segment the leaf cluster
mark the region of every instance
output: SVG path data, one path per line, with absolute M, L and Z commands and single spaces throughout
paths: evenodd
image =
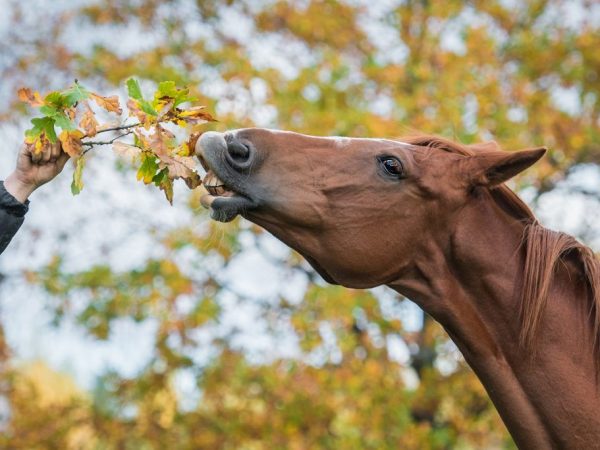
M 75 196 L 83 190 L 83 172 L 86 160 L 85 155 L 92 147 L 112 144 L 115 153 L 128 159 L 137 169 L 137 179 L 146 184 L 153 184 L 163 191 L 169 203 L 173 202 L 173 180 L 182 178 L 190 189 L 196 188 L 202 181 L 195 169 L 196 165 L 193 156 L 193 146 L 199 135 L 201 125 L 215 120 L 213 116 L 205 110 L 205 106 L 192 105 L 198 100 L 191 96 L 188 88 L 177 87 L 174 81 L 160 82 L 151 100 L 145 100 L 139 82 L 131 77 L 126 83 L 128 95 L 127 103 L 127 118 L 136 118 L 137 122 L 121 122 L 117 124 L 100 124 L 96 110 L 89 104 L 92 100 L 99 109 L 117 115 L 120 122 L 123 110 L 118 96 L 102 96 L 87 89 L 76 80 L 72 86 L 62 91 L 53 91 L 42 97 L 39 92 L 26 88 L 19 89 L 18 94 L 20 100 L 38 109 L 42 116 L 31 119 L 33 127 L 25 132 L 25 143 L 32 146 L 34 153 L 40 153 L 59 140 L 63 150 L 73 158 L 75 167 L 71 189 Z M 179 143 L 173 133 L 164 127 L 167 123 L 187 130 L 189 141 Z M 90 139 L 101 133 L 119 133 L 108 141 L 94 141 Z M 132 144 L 118 139 L 132 134 L 134 138 Z

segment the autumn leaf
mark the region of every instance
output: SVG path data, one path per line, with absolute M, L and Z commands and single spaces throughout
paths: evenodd
M 129 99 L 127 103 L 127 108 L 128 106 L 130 116 L 135 116 L 144 128 L 148 129 L 156 122 L 156 118 L 144 112 L 140 106 L 139 102 L 133 99 Z
M 83 148 L 81 139 L 84 135 L 80 130 L 76 130 L 72 131 L 65 130 L 59 135 L 59 139 L 62 145 L 63 150 L 73 158 L 80 156 Z
M 175 123 L 188 129 L 195 129 L 198 123 L 214 120 L 210 114 L 205 111 L 203 105 L 184 110 L 176 106 L 196 99 L 189 96 L 189 89 L 177 87 L 173 81 L 160 82 L 151 103 L 144 99 L 139 83 L 133 78 L 126 82 L 129 98 L 127 102 L 129 116 L 135 116 L 140 123 L 100 125 L 94 111 L 86 100 L 91 99 L 105 110 L 119 114 L 122 112 L 117 96 L 103 96 L 89 91 L 77 82 L 66 90 L 49 92 L 43 99 L 39 94 L 25 88 L 19 91 L 19 97 L 28 103 L 37 105 L 42 116 L 31 120 L 33 127 L 26 132 L 26 143 L 31 144 L 37 154 L 59 139 L 64 151 L 76 160 L 83 155 L 83 145 L 87 144 L 92 148 L 97 145 L 111 144 L 116 154 L 135 162 L 138 158 L 141 162 L 137 172 L 137 179 L 147 184 L 153 183 L 164 192 L 169 202 L 173 202 L 173 180 L 182 179 L 191 190 L 203 183 L 195 169 L 196 163 L 193 157 L 193 149 L 200 133 L 193 133 L 189 141 L 178 144 L 176 137 L 164 124 Z M 73 194 L 80 193 L 82 185 L 81 180 L 84 165 L 83 161 L 77 163 L 72 188 Z M 109 131 L 122 134 L 107 140 L 98 139 L 89 141 L 81 141 Z M 133 145 L 117 139 L 133 133 L 134 139 Z M 85 108 L 76 124 L 78 111 L 81 107 Z M 57 138 L 56 127 L 62 130 Z
M 113 112 L 120 115 L 122 113 L 122 109 L 120 105 L 118 96 L 104 97 L 94 93 L 90 93 L 90 97 L 95 101 L 97 105 L 106 110 L 110 112 Z
M 153 176 L 152 182 L 157 186 L 164 192 L 167 199 L 172 206 L 173 203 L 173 183 L 171 178 L 170 178 L 168 169 L 164 168 Z
M 162 168 L 168 167 L 169 175 L 172 179 L 181 178 L 186 178 L 191 177 L 195 173 L 195 169 L 196 165 L 194 158 L 190 157 L 174 156 L 170 156 L 166 155 L 168 156 L 159 157 L 160 160 L 159 165 Z
M 92 137 L 96 135 L 97 131 L 99 125 L 92 110 L 88 106 L 81 119 L 78 125 L 84 130 L 87 137 Z
M 193 190 L 202 185 L 202 179 L 198 173 L 195 172 L 183 179 L 189 189 Z
M 189 109 L 178 112 L 177 117 L 186 122 L 190 123 L 194 123 L 215 122 L 216 120 L 212 115 L 205 111 L 205 106 L 197 106 Z
M 50 147 L 52 143 L 45 131 L 38 136 L 31 140 L 26 139 L 26 143 L 33 146 L 34 154 L 38 154 L 41 153 Z
M 196 145 L 198 140 L 202 134 L 201 132 L 195 132 L 190 135 L 186 143 L 188 151 L 188 157 L 191 153 L 192 156 L 195 152 Z
M 157 103 L 157 120 L 160 121 L 170 113 L 172 112 L 172 109 L 175 103 L 175 100 L 171 98 L 166 98 L 166 101 L 162 101 Z
M 141 154 L 142 150 L 138 147 L 134 145 L 127 144 L 119 141 L 113 142 L 113 149 L 115 153 L 124 158 L 128 159 L 132 162 Z
M 57 139 L 56 133 L 54 128 L 55 122 L 53 118 L 47 117 L 41 118 L 35 118 L 31 119 L 31 123 L 35 126 L 25 132 L 25 135 L 29 142 L 30 143 L 34 143 L 32 142 L 44 132 L 45 135 L 51 143 L 56 143 Z
M 157 125 L 153 133 L 149 137 L 147 144 L 157 156 L 168 156 L 173 146 L 175 139 L 175 137 L 173 133 L 159 125 Z
M 149 152 L 144 151 L 142 154 L 142 163 L 137 173 L 137 177 L 138 181 L 142 181 L 146 184 L 151 183 L 156 174 L 159 167 L 158 165 L 156 156 Z
M 83 187 L 83 183 L 82 179 L 83 169 L 85 165 L 85 157 L 80 157 L 75 160 L 75 165 L 76 165 L 71 186 L 71 191 L 73 195 L 78 195 L 82 191 Z
M 41 107 L 44 103 L 39 93 L 40 92 L 35 91 L 35 92 L 28 88 L 20 88 L 18 91 L 18 97 L 21 101 L 25 102 L 34 107 Z

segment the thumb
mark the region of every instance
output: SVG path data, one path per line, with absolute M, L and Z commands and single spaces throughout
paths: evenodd
M 63 151 L 60 155 L 56 161 L 56 166 L 58 170 L 58 172 L 61 172 L 66 164 L 66 162 L 71 158 L 68 154 Z

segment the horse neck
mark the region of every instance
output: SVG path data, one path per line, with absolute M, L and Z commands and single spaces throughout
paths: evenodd
M 550 286 L 547 307 L 542 317 L 534 354 L 520 344 L 521 323 L 519 314 L 522 297 L 525 251 L 522 244 L 525 224 L 511 216 L 496 204 L 488 193 L 484 193 L 460 211 L 454 224 L 445 235 L 432 236 L 426 240 L 413 266 L 389 286 L 412 299 L 428 313 L 441 323 L 484 385 L 519 448 L 600 448 L 598 441 L 600 398 L 594 367 L 592 346 L 583 307 L 582 295 L 586 295 L 574 264 L 560 264 Z

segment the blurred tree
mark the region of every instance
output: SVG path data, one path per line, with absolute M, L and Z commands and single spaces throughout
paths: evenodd
M 226 226 L 208 222 L 207 216 L 197 210 L 197 194 L 191 194 L 189 204 L 195 219 L 185 226 L 154 235 L 162 254 L 131 270 L 119 271 L 102 264 L 83 271 L 68 270 L 59 255 L 41 270 L 27 274 L 30 281 L 43 287 L 54 299 L 51 305 L 57 320 L 73 319 L 96 339 L 106 339 L 120 318 L 157 323 L 151 360 L 134 379 L 111 372 L 100 378 L 93 393 L 79 392 L 50 370 L 13 365 L 7 355 L 2 380 L 10 411 L 2 444 L 9 448 L 206 448 L 285 449 L 336 448 L 470 449 L 514 447 L 484 391 L 438 325 L 425 316 L 419 331 L 405 330 L 395 309 L 379 294 L 326 286 L 293 252 L 276 263 L 309 281 L 301 303 L 281 297 L 276 302 L 260 302 L 237 291 L 218 275 L 243 250 L 242 239 L 261 250 L 262 231 L 239 220 Z M 550 156 L 517 185 L 534 187 L 539 195 L 551 190 L 578 165 L 600 161 L 600 42 L 598 5 L 592 1 L 533 0 L 526 2 L 409 0 L 401 2 L 334 1 L 102 0 L 51 15 L 34 33 L 20 34 L 30 14 L 25 3 L 9 2 L 13 26 L 0 44 L 4 62 L 0 73 L 7 90 L 28 79 L 60 88 L 72 76 L 114 86 L 131 75 L 154 83 L 167 78 L 190 86 L 216 111 L 223 128 L 257 125 L 278 127 L 312 134 L 395 137 L 416 130 L 444 135 L 467 143 L 494 138 L 508 149 L 544 144 L 551 148 Z M 221 330 L 222 302 L 226 295 L 256 306 L 275 343 L 291 338 L 298 346 L 296 357 L 278 357 L 251 362 L 235 343 L 236 329 Z M 193 373 L 200 398 L 191 405 L 177 390 L 177 376 L 185 370 Z M 113 37 L 137 29 L 138 46 L 122 48 Z M 392 356 L 394 344 L 409 351 L 407 361 Z M 212 350 L 208 363 L 196 357 L 202 345 Z M 85 50 L 69 44 L 75 36 L 89 43 Z

